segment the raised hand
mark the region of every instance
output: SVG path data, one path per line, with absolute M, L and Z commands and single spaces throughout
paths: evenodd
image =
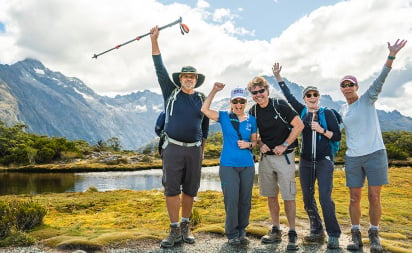
M 280 71 L 281 73 L 282 66 L 280 66 L 280 64 L 276 62 L 272 67 L 272 71 L 275 77 L 280 76 Z
M 397 41 L 392 45 L 388 42 L 387 41 L 389 51 L 390 51 L 389 55 L 391 56 L 395 56 L 400 50 L 401 49 L 404 47 L 407 42 L 407 40 L 403 40 L 397 39 Z
M 219 82 L 215 82 L 214 85 L 213 90 L 217 92 L 223 90 L 223 89 L 225 86 L 225 84 Z

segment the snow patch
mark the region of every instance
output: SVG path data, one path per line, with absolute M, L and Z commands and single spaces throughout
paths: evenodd
M 45 74 L 44 70 L 35 68 L 35 70 L 34 68 L 35 73 L 42 75 L 46 75 Z
M 136 111 L 140 113 L 141 112 L 147 112 L 147 106 L 145 105 L 141 105 L 143 106 L 136 105 L 135 108 Z

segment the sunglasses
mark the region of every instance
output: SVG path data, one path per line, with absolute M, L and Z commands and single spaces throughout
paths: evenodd
M 264 88 L 256 91 L 251 91 L 251 94 L 256 95 L 259 93 L 261 94 L 265 92 L 266 89 Z
M 313 95 L 313 97 L 317 97 L 320 95 L 317 93 L 312 93 L 314 94 L 311 93 L 309 94 L 304 95 L 307 97 L 305 98 L 311 98 Z
M 341 83 L 340 86 L 342 88 L 351 87 L 353 87 L 357 84 L 353 83 L 349 83 L 345 84 L 346 83 Z
M 245 104 L 246 102 L 246 100 L 242 99 L 238 99 L 236 100 L 232 100 L 231 102 L 232 104 L 236 104 L 240 103 L 241 104 Z

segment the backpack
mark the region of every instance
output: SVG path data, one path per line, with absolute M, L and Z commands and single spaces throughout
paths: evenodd
M 282 117 L 278 110 L 279 110 L 280 105 L 279 103 L 279 99 L 277 98 L 272 98 L 272 105 L 274 109 L 276 114 L 275 119 L 276 119 L 279 117 L 289 130 L 290 131 L 291 131 L 293 127 L 290 124 L 284 117 Z M 294 148 L 298 146 L 298 139 L 297 139 L 292 143 L 290 144 L 287 150 L 289 151 L 294 149 Z M 257 106 L 256 104 L 250 109 L 253 110 L 254 110 L 254 115 L 252 114 L 256 119 L 257 122 L 257 117 L 256 106 Z M 276 104 L 275 102 L 276 99 Z
M 326 119 L 325 114 L 325 109 L 327 109 L 331 110 L 334 114 L 338 122 L 338 125 L 342 123 L 342 119 L 339 113 L 335 110 L 331 108 L 321 107 L 320 108 L 318 112 L 319 118 L 319 122 L 322 127 L 327 130 L 329 130 L 328 128 Z M 333 141 L 329 139 L 329 144 L 331 148 L 332 157 L 332 161 L 339 150 L 340 148 L 340 141 Z M 301 119 L 305 116 L 308 110 L 307 109 L 305 106 L 300 115 Z M 319 139 L 323 137 L 320 134 Z
M 165 134 L 164 130 L 167 123 L 168 117 L 166 117 L 166 113 L 170 105 L 171 107 L 169 116 L 172 116 L 173 112 L 173 105 L 177 98 L 177 94 L 181 91 L 181 87 L 178 87 L 173 90 L 171 94 L 167 100 L 166 105 L 164 109 L 158 116 L 155 125 L 155 133 L 160 137 L 158 145 L 158 150 L 159 154 L 161 154 L 162 146 L 164 142 L 165 138 Z M 204 94 L 196 91 L 195 93 L 200 97 L 202 103 L 204 102 L 205 98 Z

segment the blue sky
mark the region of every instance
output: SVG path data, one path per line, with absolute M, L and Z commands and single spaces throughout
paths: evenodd
M 206 76 L 206 82 L 199 89 L 208 94 L 214 82 L 219 81 L 227 84 L 227 89 L 221 93 L 220 97 L 228 97 L 230 89 L 236 86 L 245 86 L 255 75 L 271 75 L 271 67 L 274 62 L 281 62 L 283 76 L 303 86 L 316 84 L 323 93 L 331 95 L 335 100 L 345 100 L 338 88 L 339 78 L 350 73 L 359 79 L 361 93 L 367 88 L 381 69 L 388 53 L 387 42 L 393 43 L 397 38 L 410 40 L 405 48 L 399 53 L 379 99 L 376 104 L 379 109 L 399 111 L 403 114 L 412 117 L 412 41 L 412 0 L 347 0 L 343 1 L 321 0 L 225 0 L 119 0 L 58 0 L 0 0 L 0 64 L 11 64 L 29 57 L 40 60 L 47 68 L 82 80 L 97 93 L 104 95 L 126 94 L 145 89 L 160 92 L 155 76 L 151 55 L 150 38 L 145 38 L 102 56 L 95 60 L 91 56 L 147 32 L 155 25 L 165 25 L 181 16 L 190 29 L 190 33 L 182 36 L 177 25 L 161 31 L 159 39 L 163 59 L 170 73 L 177 71 L 184 65 L 193 65 Z
M 275 37 L 277 37 L 291 24 L 300 18 L 317 9 L 320 7 L 337 3 L 337 0 L 311 0 L 307 1 L 297 0 L 260 0 L 256 1 L 246 0 L 212 0 L 207 2 L 210 6 L 206 9 L 212 13 L 218 10 L 229 10 L 233 16 L 233 20 L 237 27 L 242 27 L 251 33 L 236 36 L 242 39 L 259 39 L 270 40 Z M 159 2 L 166 4 L 179 3 L 185 3 L 192 7 L 196 7 L 199 1 L 195 0 L 182 0 L 178 1 L 170 0 L 160 0 Z M 209 22 L 213 23 L 213 17 L 211 16 L 206 19 Z

